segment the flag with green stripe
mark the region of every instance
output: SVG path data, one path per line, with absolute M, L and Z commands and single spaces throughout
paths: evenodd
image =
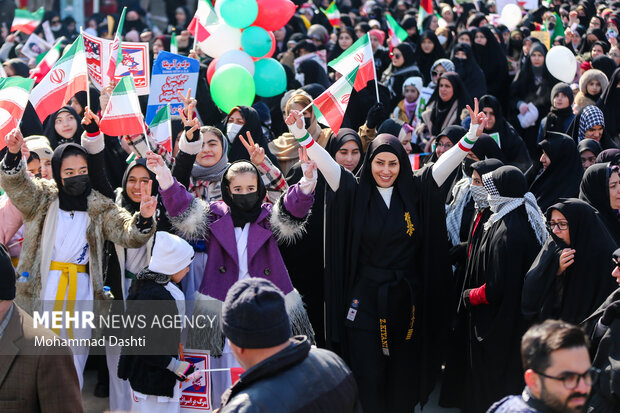
M 142 134 L 144 130 L 144 121 L 135 87 L 133 76 L 126 76 L 120 78 L 119 82 L 114 89 L 108 103 L 100 122 L 100 130 L 105 134 L 111 136 L 117 136 Z
M 349 73 L 341 78 L 313 101 L 313 109 L 318 122 L 329 126 L 336 135 L 338 133 L 344 117 L 359 67 L 358 65 Z
M 18 127 L 26 107 L 31 89 L 34 84 L 34 80 L 20 77 L 0 78 L 0 134 L 3 138 L 0 141 L 0 150 L 6 145 L 4 137 L 13 129 Z
M 171 154 L 172 144 L 172 136 L 170 112 L 170 108 L 169 104 L 167 104 L 160 109 L 159 109 L 149 126 L 151 134 L 156 143 L 163 146 Z
M 26 34 L 32 34 L 41 22 L 43 18 L 44 12 L 44 8 L 40 7 L 36 12 L 32 13 L 27 10 L 19 9 L 15 10 L 15 15 L 11 27 L 11 32 L 19 31 Z M 10 0 L 5 0 L 8 2 Z

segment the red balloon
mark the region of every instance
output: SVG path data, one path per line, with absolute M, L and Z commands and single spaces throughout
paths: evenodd
M 258 8 L 259 8 L 258 15 L 253 25 L 261 27 L 268 31 L 273 31 L 282 28 L 291 18 L 294 15 L 296 8 L 295 4 L 289 0 L 257 0 Z
M 211 80 L 216 70 L 216 67 L 218 59 L 216 58 L 215 60 L 214 58 L 208 66 L 207 73 L 207 78 L 209 85 L 211 82 Z

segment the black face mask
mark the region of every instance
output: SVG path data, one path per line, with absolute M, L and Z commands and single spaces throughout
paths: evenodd
M 311 117 L 304 117 L 304 125 L 306 130 L 308 130 L 310 127 L 312 122 Z
M 84 175 L 79 175 L 68 178 L 64 178 L 63 189 L 66 194 L 73 196 L 79 196 L 84 194 L 90 182 L 88 174 Z
M 254 191 L 246 194 L 232 194 L 232 200 L 235 206 L 241 210 L 247 212 L 251 211 L 258 201 L 258 191 Z
M 473 159 L 467 157 L 462 161 L 462 165 L 464 173 L 469 177 L 471 177 L 473 173 L 472 165 L 476 162 L 478 162 Z

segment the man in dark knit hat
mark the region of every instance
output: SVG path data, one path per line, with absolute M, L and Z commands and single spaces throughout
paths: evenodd
M 291 324 L 285 308 L 285 300 L 280 290 L 271 282 L 262 278 L 248 278 L 236 282 L 228 292 L 222 310 L 222 329 L 237 360 L 246 371 L 241 375 L 240 380 L 224 393 L 219 413 L 240 412 L 289 412 L 294 411 L 317 412 L 361 412 L 357 387 L 350 370 L 337 355 L 327 350 L 312 347 L 305 336 L 291 337 Z
M 32 317 L 14 303 L 15 293 L 16 274 L 5 246 L 0 243 L 0 411 L 37 412 L 83 412 L 80 389 L 71 351 L 69 347 L 54 347 L 36 344 L 36 337 L 46 340 L 55 337 L 53 332 L 40 326 L 35 328 Z

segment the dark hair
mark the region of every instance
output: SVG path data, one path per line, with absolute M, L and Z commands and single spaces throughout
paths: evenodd
M 547 320 L 541 324 L 535 325 L 528 330 L 524 335 L 521 342 L 521 352 L 522 362 L 524 370 L 532 369 L 537 372 L 544 372 L 550 365 L 550 356 L 552 352 L 562 349 L 584 347 L 589 348 L 589 341 L 583 330 L 579 327 L 563 321 L 557 320 Z
M 70 147 L 65 150 L 62 157 L 61 162 L 61 166 L 63 160 L 71 156 L 78 156 L 82 158 L 86 161 L 88 160 L 86 155 L 85 152 L 81 151 L 76 148 L 74 148 Z
M 32 153 L 31 151 L 28 160 L 27 158 L 27 163 L 29 163 L 35 160 L 40 160 L 40 158 L 38 154 L 36 152 L 32 151 Z
M 219 139 L 221 144 L 223 144 L 223 140 L 224 138 L 223 134 L 221 130 L 213 126 L 201 126 L 200 131 L 201 135 L 205 133 L 211 133 L 215 135 Z

